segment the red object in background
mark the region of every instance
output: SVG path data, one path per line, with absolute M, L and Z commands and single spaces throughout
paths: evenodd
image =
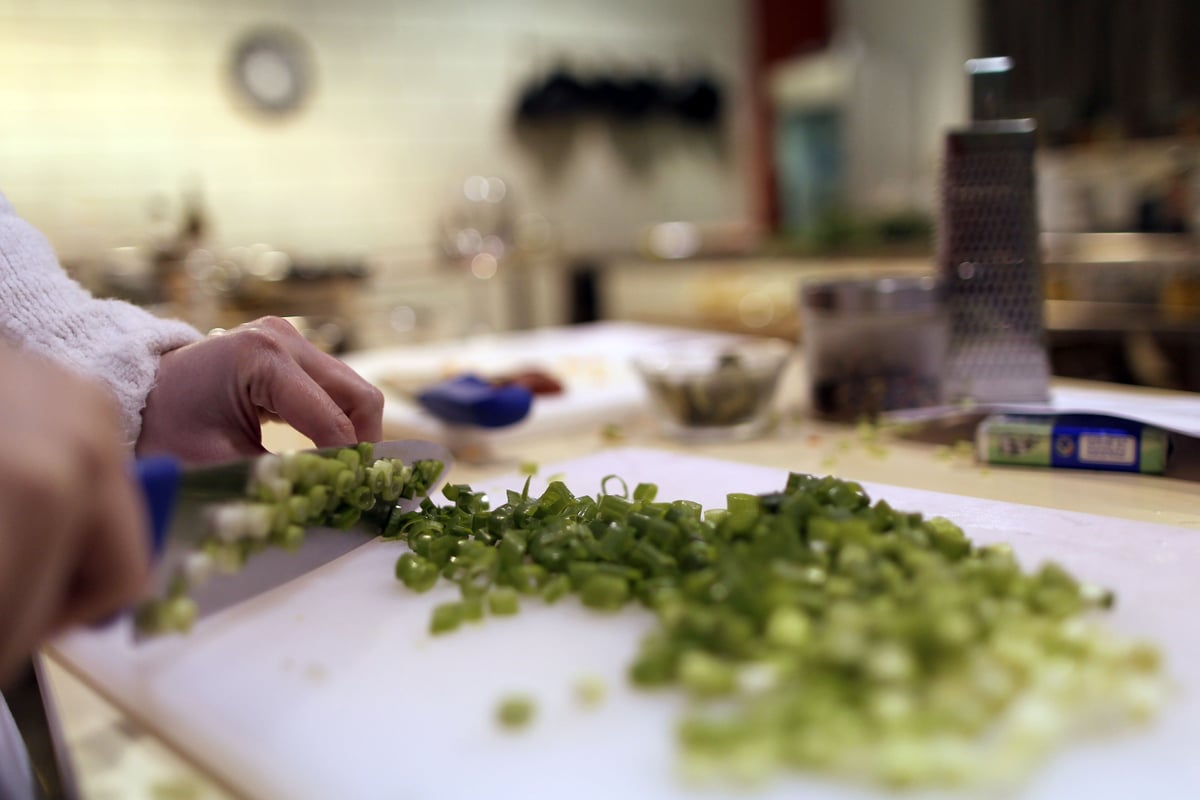
M 559 379 L 543 371 L 534 369 L 528 369 L 522 371 L 492 379 L 493 386 L 504 386 L 515 385 L 524 387 L 535 395 L 559 395 L 565 390 Z
M 780 215 L 775 183 L 774 150 L 772 140 L 773 120 L 767 95 L 766 78 L 771 67 L 778 63 L 803 54 L 821 50 L 829 44 L 833 25 L 831 0 L 751 0 L 752 57 L 751 74 L 753 100 L 754 136 L 752 179 L 754 183 L 753 196 L 756 200 L 756 221 L 767 230 L 777 230 Z

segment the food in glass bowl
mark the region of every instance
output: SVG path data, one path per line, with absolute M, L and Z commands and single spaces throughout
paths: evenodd
M 646 385 L 666 431 L 670 434 L 684 439 L 715 439 L 746 438 L 759 434 L 768 421 L 779 381 L 793 351 L 791 343 L 776 339 L 723 340 L 687 342 L 658 347 L 634 358 L 634 366 Z

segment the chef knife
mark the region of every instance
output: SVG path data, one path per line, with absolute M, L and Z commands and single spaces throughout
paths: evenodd
M 303 544 L 293 552 L 271 546 L 253 556 L 235 573 L 217 573 L 187 593 L 197 606 L 197 619 L 201 619 L 296 578 L 352 550 L 382 533 L 390 515 L 415 510 L 428 495 L 441 487 L 453 461 L 449 451 L 438 443 L 416 440 L 379 442 L 372 447 L 374 459 L 399 459 L 408 467 L 419 461 L 436 461 L 444 465 L 426 492 L 386 507 L 376 506 L 349 530 L 315 527 L 307 529 Z M 150 598 L 165 597 L 188 558 L 212 535 L 207 522 L 209 508 L 234 500 L 244 500 L 259 457 L 207 467 L 187 468 L 171 457 L 139 458 L 134 469 L 150 516 L 155 564 L 152 572 Z M 135 627 L 135 641 L 151 635 Z M 335 448 L 310 451 L 323 454 L 337 452 Z

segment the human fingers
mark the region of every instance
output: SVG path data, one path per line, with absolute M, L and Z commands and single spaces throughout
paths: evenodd
M 290 324 L 280 318 L 269 317 L 259 320 L 260 324 L 276 332 L 288 351 L 300 366 L 329 396 L 350 420 L 355 430 L 356 441 L 379 441 L 382 437 L 382 418 L 384 399 L 382 392 L 364 379 L 348 365 L 324 352 L 309 342 Z
M 344 446 L 358 441 L 354 425 L 346 414 L 320 385 L 292 359 L 275 357 L 263 360 L 251 385 L 251 401 L 259 408 L 278 417 L 312 440 L 317 447 Z
M 33 650 L 54 624 L 65 587 L 68 583 L 84 514 L 83 504 L 73 490 L 86 475 L 75 467 L 73 455 L 54 440 L 47 440 L 43 449 L 31 452 L 7 451 L 0 461 L 0 608 L 5 610 L 0 616 L 0 684 L 5 680 L 22 657 Z
M 0 354 L 6 379 L 0 388 L 0 600 L 0 680 L 10 673 L 11 668 L 40 642 L 53 622 L 70 574 L 90 493 L 87 465 L 80 455 L 80 441 L 86 439 L 86 427 L 74 412 L 89 410 L 92 395 L 84 382 L 51 364 L 5 348 Z
M 55 631 L 80 623 L 95 622 L 132 605 L 144 590 L 149 568 L 149 531 L 145 510 L 127 470 L 125 460 L 115 447 L 98 455 L 96 468 L 92 472 L 93 487 L 92 507 L 72 574 L 52 625 Z

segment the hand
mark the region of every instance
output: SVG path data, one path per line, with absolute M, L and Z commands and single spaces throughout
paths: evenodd
M 143 414 L 142 430 L 135 448 L 139 454 L 169 453 L 190 462 L 220 461 L 265 452 L 261 442 L 261 422 L 266 419 L 282 419 L 321 447 L 346 445 L 361 441 L 378 441 L 382 436 L 383 394 L 342 362 L 318 350 L 286 321 L 268 316 L 162 355 L 155 388 L 150 392 Z
M 0 346 L 0 481 L 0 685 L 12 678 L 19 661 L 46 637 L 72 625 L 99 620 L 132 603 L 143 591 L 148 569 L 148 534 L 145 513 L 128 473 L 128 452 L 122 444 L 115 401 L 101 388 L 51 365 Z

